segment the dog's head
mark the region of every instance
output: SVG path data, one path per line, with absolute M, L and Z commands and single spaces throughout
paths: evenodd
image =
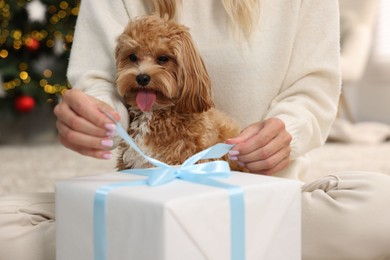
M 152 15 L 140 18 L 130 22 L 118 39 L 116 51 L 117 77 L 116 84 L 119 93 L 129 105 L 138 107 L 142 111 L 172 107 L 179 112 L 198 113 L 210 109 L 213 105 L 211 97 L 210 80 L 202 60 L 194 45 L 187 28 L 171 20 Z

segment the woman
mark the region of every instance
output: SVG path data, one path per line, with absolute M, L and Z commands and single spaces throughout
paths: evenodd
M 306 153 L 324 143 L 336 114 L 340 85 L 339 59 L 338 0 L 234 0 L 206 1 L 188 0 L 184 1 L 154 0 L 102 1 L 82 0 L 68 73 L 73 89 L 64 94 L 63 101 L 55 109 L 60 140 L 65 146 L 84 155 L 106 159 L 110 158 L 114 142 L 115 126 L 102 114 L 101 109 L 109 112 L 126 127 L 128 123 L 126 109 L 117 94 L 114 86 L 115 74 L 114 50 L 117 36 L 122 32 L 129 19 L 156 11 L 161 14 L 167 13 L 188 27 L 202 56 L 211 78 L 215 105 L 239 121 L 243 129 L 240 135 L 226 142 L 236 144 L 229 156 L 244 165 L 253 173 L 271 175 L 304 181 L 310 169 Z M 390 203 L 386 190 L 390 183 L 388 176 L 371 173 L 351 173 L 329 176 L 303 187 L 303 230 L 302 239 L 303 259 L 372 259 L 390 257 L 390 229 L 387 221 L 390 213 L 388 209 L 377 216 L 373 213 Z
M 340 87 L 337 1 L 326 3 L 314 1 L 252 1 L 219 1 L 200 4 L 196 1 L 182 1 L 181 5 L 173 1 L 152 1 L 155 5 L 153 9 L 167 12 L 188 27 L 203 58 L 211 78 L 214 99 L 216 106 L 235 118 L 245 129 L 239 137 L 229 141 L 238 144 L 232 154 L 252 172 L 295 178 L 306 173 L 307 161 L 305 153 L 321 145 L 326 138 L 336 113 Z M 99 110 L 99 105 L 110 106 L 119 113 L 124 126 L 128 123 L 125 109 L 114 88 L 116 74 L 113 53 L 117 37 L 123 30 L 129 19 L 152 12 L 151 7 L 143 1 L 97 3 L 86 1 L 81 8 L 68 73 L 73 88 L 84 92 L 70 91 L 64 95 L 64 101 L 56 109 L 61 142 L 66 146 L 83 154 L 99 158 L 109 158 L 113 142 L 110 138 L 112 126 Z M 323 13 L 328 12 L 330 18 Z

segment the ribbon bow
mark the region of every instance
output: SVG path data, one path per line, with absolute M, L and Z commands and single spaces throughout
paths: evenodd
M 232 175 L 229 165 L 226 161 L 213 161 L 197 164 L 199 160 L 220 158 L 228 152 L 234 145 L 219 143 L 194 155 L 186 160 L 183 164 L 177 167 L 169 165 L 146 155 L 141 150 L 118 122 L 109 114 L 104 112 L 116 125 L 117 133 L 134 149 L 143 157 L 157 168 L 137 169 L 122 170 L 122 172 L 146 176 L 149 177 L 145 180 L 110 184 L 101 187 L 96 191 L 94 205 L 94 248 L 95 260 L 103 260 L 107 259 L 105 220 L 106 212 L 106 201 L 108 193 L 112 190 L 120 187 L 145 185 L 154 186 L 162 185 L 177 179 L 188 181 L 221 188 L 228 190 L 230 196 L 231 242 L 231 260 L 245 260 L 245 213 L 243 198 L 243 192 L 240 187 L 216 181 L 212 177 L 226 178 Z

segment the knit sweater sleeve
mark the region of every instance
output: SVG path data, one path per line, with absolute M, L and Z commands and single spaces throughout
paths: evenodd
M 338 100 L 340 92 L 339 45 L 339 25 L 338 0 L 302 0 L 299 14 L 297 21 L 294 45 L 292 49 L 288 71 L 285 77 L 281 91 L 273 101 L 265 117 L 277 117 L 284 121 L 287 130 L 293 137 L 291 145 L 292 150 L 291 157 L 294 159 L 323 144 L 328 136 L 331 125 L 336 116 Z
M 82 90 L 87 94 L 95 97 L 111 105 L 115 110 L 121 114 L 122 124 L 127 125 L 127 121 L 126 110 L 115 88 L 114 82 L 116 76 L 114 52 L 117 38 L 124 28 L 129 19 L 125 9 L 121 1 L 96 0 L 83 0 L 81 3 L 69 64 L 67 73 L 68 79 L 73 88 Z

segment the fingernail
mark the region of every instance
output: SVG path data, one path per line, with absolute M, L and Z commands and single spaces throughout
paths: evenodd
M 238 159 L 238 157 L 236 156 L 232 156 L 228 155 L 228 158 L 233 161 L 237 161 Z
M 231 144 L 232 140 L 231 142 L 232 139 L 228 139 L 224 142 L 230 144 Z
M 101 145 L 105 146 L 106 147 L 112 147 L 113 145 L 113 140 L 109 139 L 105 139 L 101 141 Z
M 104 153 L 102 156 L 103 159 L 111 159 L 112 158 L 112 154 L 110 153 Z
M 109 131 L 115 131 L 116 129 L 116 128 L 115 124 L 110 123 L 106 123 L 104 126 L 106 130 L 107 129 Z
M 106 135 L 109 137 L 114 137 L 116 135 L 116 131 L 114 130 L 110 130 L 106 132 Z
M 229 150 L 229 155 L 234 156 L 235 156 L 239 155 L 239 151 L 237 150 L 231 150 L 230 152 Z
M 237 164 L 242 167 L 246 166 L 245 165 L 243 162 L 239 161 L 238 160 Z

